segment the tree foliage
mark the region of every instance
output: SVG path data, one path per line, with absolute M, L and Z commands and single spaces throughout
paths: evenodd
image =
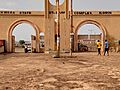
M 109 43 L 110 48 L 111 47 L 115 47 L 116 46 L 115 39 L 115 38 L 109 35 L 107 35 L 107 39 Z
M 22 45 L 26 42 L 23 40 L 21 40 L 19 41 L 20 45 Z

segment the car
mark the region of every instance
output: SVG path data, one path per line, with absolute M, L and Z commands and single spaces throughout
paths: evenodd
M 85 44 L 78 43 L 78 51 L 84 52 L 88 51 L 88 46 L 84 45 Z
M 27 51 L 31 51 L 31 45 L 30 45 L 28 46 L 27 47 Z

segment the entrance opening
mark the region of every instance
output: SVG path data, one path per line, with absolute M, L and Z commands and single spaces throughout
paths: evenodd
M 12 35 L 12 46 L 13 52 L 32 52 L 32 47 L 35 46 L 35 47 L 37 46 L 33 44 L 35 43 L 31 43 L 33 42 L 34 39 L 35 40 L 36 43 L 36 41 L 35 38 L 33 39 L 34 38 L 32 37 L 36 37 L 36 33 L 35 30 L 30 24 L 26 23 L 20 23 L 22 24 L 18 24 L 13 30 Z M 24 49 L 27 48 L 26 50 Z
M 94 24 L 85 24 L 80 27 L 79 28 L 79 29 L 77 33 L 77 45 L 78 51 L 83 51 L 81 52 L 88 51 L 97 51 L 96 41 L 99 40 L 101 41 L 101 38 L 102 32 L 99 27 Z

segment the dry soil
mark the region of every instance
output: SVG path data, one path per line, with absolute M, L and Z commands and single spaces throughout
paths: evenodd
M 32 53 L 14 53 L 10 54 L 0 54 L 0 90 L 120 90 L 120 53 L 110 53 L 110 56 L 97 56 L 97 53 L 73 53 L 73 57 L 70 57 L 69 53 L 63 54 L 62 53 L 60 58 L 54 58 L 53 59 L 52 54 Z

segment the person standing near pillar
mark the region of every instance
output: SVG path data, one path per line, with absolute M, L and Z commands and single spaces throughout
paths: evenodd
M 97 42 L 98 54 L 99 55 L 101 55 L 101 43 L 99 39 Z
M 105 40 L 105 46 L 104 55 L 105 57 L 106 51 L 108 56 L 109 56 L 109 44 L 107 40 Z

